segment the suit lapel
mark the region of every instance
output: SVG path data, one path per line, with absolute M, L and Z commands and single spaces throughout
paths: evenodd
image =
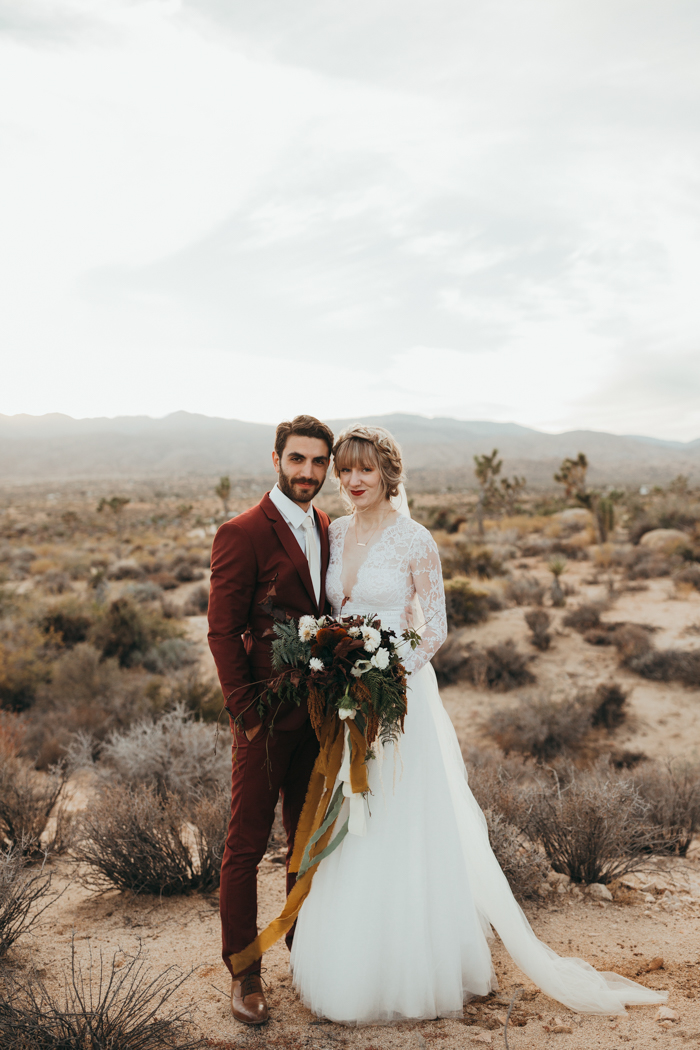
M 306 590 L 315 608 L 317 607 L 308 561 L 297 540 L 272 501 L 267 494 L 262 500 L 263 508 L 270 519 L 273 527 L 286 553 L 295 567 Z M 322 574 L 322 591 L 323 589 L 323 572 Z

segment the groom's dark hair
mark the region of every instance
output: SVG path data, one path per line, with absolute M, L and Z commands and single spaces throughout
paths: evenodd
M 282 422 L 277 426 L 274 447 L 278 457 L 282 457 L 288 438 L 293 435 L 315 438 L 323 441 L 327 444 L 329 458 L 333 447 L 334 436 L 329 427 L 316 418 L 310 415 L 298 415 L 293 420 Z

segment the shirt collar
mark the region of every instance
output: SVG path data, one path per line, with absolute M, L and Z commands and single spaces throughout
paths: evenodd
M 312 503 L 306 512 L 295 502 L 285 495 L 276 483 L 269 495 L 272 501 L 285 518 L 294 528 L 301 528 L 306 516 L 310 516 L 315 526 L 314 509 Z

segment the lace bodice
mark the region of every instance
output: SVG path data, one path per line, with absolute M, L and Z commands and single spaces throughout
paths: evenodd
M 329 529 L 330 557 L 326 581 L 326 591 L 334 616 L 344 615 L 373 614 L 379 616 L 384 626 L 393 628 L 399 636 L 407 627 L 415 628 L 421 636 L 421 644 L 414 651 L 406 644 L 403 661 L 408 673 L 414 673 L 430 660 L 444 642 L 447 632 L 444 591 L 441 567 L 437 546 L 428 530 L 408 517 L 400 516 L 384 530 L 377 541 L 368 549 L 366 557 L 360 568 L 351 594 L 343 606 L 342 564 L 346 534 L 353 517 L 345 516 L 332 522 Z M 415 597 L 420 602 L 420 612 L 416 611 Z

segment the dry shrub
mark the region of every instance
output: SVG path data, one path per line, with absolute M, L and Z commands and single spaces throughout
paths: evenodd
M 544 597 L 545 589 L 543 585 L 533 577 L 527 576 L 522 576 L 509 581 L 506 587 L 505 592 L 506 597 L 518 606 L 529 605 L 542 605 Z
M 162 588 L 151 580 L 145 580 L 127 585 L 124 590 L 123 595 L 140 604 L 145 604 L 159 600 L 162 596 Z
M 45 636 L 34 625 L 9 620 L 0 624 L 0 709 L 15 711 L 23 711 L 30 707 L 34 701 L 38 688 L 49 676 Z
M 11 846 L 4 850 L 0 848 L 0 961 L 22 934 L 32 932 L 41 916 L 55 901 L 60 894 L 51 891 L 52 874 L 46 871 L 46 857 L 39 868 L 31 867 L 21 848 Z
M 559 756 L 574 755 L 582 749 L 590 747 L 589 734 L 595 726 L 611 731 L 619 727 L 626 718 L 626 693 L 615 683 L 599 685 L 594 692 L 581 691 L 571 698 L 560 701 L 545 697 L 522 700 L 516 707 L 496 710 L 489 715 L 485 724 L 489 733 L 506 754 L 514 752 L 533 758 L 538 762 L 547 762 Z
M 644 628 L 629 624 L 618 629 L 613 636 L 613 641 L 618 650 L 621 664 L 630 670 L 649 680 L 666 682 L 677 681 L 691 688 L 700 688 L 700 650 L 684 650 L 676 649 L 656 650 L 648 633 Z
M 57 985 L 59 991 L 49 990 L 39 971 L 35 971 L 21 984 L 8 972 L 0 986 L 0 1045 L 25 1050 L 201 1050 L 208 1044 L 204 1039 L 192 1039 L 188 1008 L 174 1009 L 169 1004 L 189 976 L 173 967 L 154 977 L 145 962 L 141 948 L 131 957 L 120 950 L 107 960 L 101 955 L 97 961 L 90 955 L 86 974 L 81 968 L 72 945 L 70 970 Z
M 661 552 L 645 548 L 637 548 L 626 555 L 625 562 L 628 580 L 642 580 L 670 576 L 676 566 L 676 560 Z
M 448 628 L 453 629 L 479 623 L 488 619 L 490 608 L 490 597 L 487 591 L 475 587 L 470 580 L 461 575 L 445 581 L 445 594 Z
M 43 633 L 51 636 L 67 649 L 87 640 L 88 633 L 94 621 L 94 617 L 86 606 L 74 599 L 70 599 L 59 604 L 55 604 L 42 615 L 39 621 L 39 626 Z
M 112 885 L 123 891 L 170 895 L 196 890 L 207 892 L 219 886 L 220 869 L 230 813 L 230 791 L 221 784 L 207 795 L 192 796 L 186 801 L 181 795 L 168 792 L 163 796 L 147 785 L 141 784 L 115 790 L 108 785 L 92 800 L 80 820 L 80 836 L 74 850 L 75 857 L 88 868 L 83 877 L 87 884 L 99 889 Z
M 184 605 L 183 610 L 185 616 L 191 616 L 204 615 L 208 612 L 209 594 L 209 587 L 205 585 L 200 585 L 191 592 Z
M 112 730 L 126 727 L 152 710 L 147 681 L 143 673 L 121 671 L 116 659 L 102 659 L 100 652 L 87 643 L 81 643 L 62 654 L 53 666 L 51 681 L 41 688 L 27 725 L 24 747 L 25 752 L 33 757 L 38 768 L 44 769 L 62 759 L 70 745 L 73 734 L 80 732 L 89 734 L 93 738 L 95 754 L 99 751 L 99 745 Z
M 581 633 L 600 627 L 600 616 L 607 608 L 607 604 L 600 602 L 588 602 L 580 605 L 565 615 L 562 622 L 564 626 L 573 628 Z
M 484 813 L 487 822 L 489 837 L 492 849 L 515 897 L 520 901 L 540 899 L 539 893 L 549 869 L 549 862 L 545 855 L 513 825 L 507 822 L 503 815 L 487 808 Z
M 531 795 L 532 808 L 528 824 L 528 835 L 543 846 L 554 870 L 568 875 L 576 883 L 607 883 L 628 873 L 642 869 L 651 855 L 664 849 L 663 836 L 648 820 L 649 806 L 641 796 L 632 777 L 601 764 L 593 770 L 578 771 L 571 765 L 565 771 L 566 781 L 563 785 L 559 780 L 533 789 Z
M 648 763 L 635 775 L 635 783 L 640 794 L 648 806 L 647 819 L 661 830 L 667 851 L 672 854 L 686 855 L 695 834 L 700 828 L 700 766 L 696 763 L 670 762 L 664 766 Z
M 443 685 L 453 684 L 460 679 L 469 653 L 467 633 L 464 629 L 449 632 L 446 640 L 433 658 L 431 662 L 439 683 Z
M 180 632 L 171 620 L 166 619 L 158 612 L 138 607 L 126 598 L 119 598 L 112 602 L 90 632 L 90 641 L 101 651 L 104 658 L 115 657 L 122 667 L 133 666 L 142 662 L 147 653 L 166 639 L 176 637 Z
M 177 794 L 186 799 L 200 792 L 209 792 L 230 781 L 231 753 L 227 741 L 216 746 L 216 726 L 196 721 L 182 703 L 156 721 L 143 720 L 124 732 L 112 734 L 103 746 L 100 774 L 114 784 L 144 785 L 155 790 L 158 795 Z
M 224 701 L 219 683 L 203 675 L 195 666 L 173 676 L 169 679 L 168 704 L 176 707 L 181 704 L 198 719 L 209 722 L 218 721 L 223 709 Z
M 173 565 L 173 575 L 179 583 L 184 583 L 203 579 L 204 574 L 201 570 L 197 569 L 188 561 Z
M 675 575 L 674 581 L 683 584 L 688 584 L 700 592 L 700 564 L 690 564 Z
M 546 762 L 557 756 L 575 752 L 591 728 L 591 713 L 589 705 L 579 696 L 559 702 L 550 698 L 540 697 L 523 700 L 515 707 L 494 710 L 488 717 L 485 724 L 489 733 L 506 754 L 514 752 L 533 757 L 539 762 Z
M 525 620 L 532 633 L 531 643 L 541 651 L 546 651 L 549 647 L 551 643 L 551 635 L 548 630 L 551 623 L 551 615 L 543 609 L 533 609 L 525 614 Z
M 144 578 L 144 569 L 136 561 L 130 560 L 123 560 L 117 562 L 108 568 L 107 573 L 107 578 L 113 580 L 123 580 L 127 579 L 134 580 L 139 580 Z
M 503 562 L 490 547 L 475 545 L 463 540 L 456 540 L 448 545 L 441 548 L 441 558 L 443 575 L 446 579 L 455 576 L 474 576 L 484 579 L 490 579 L 503 574 Z
M 486 688 L 498 692 L 505 692 L 536 681 L 535 677 L 527 668 L 529 657 L 519 652 L 511 638 L 484 650 L 474 645 L 468 648 L 460 676 L 469 680 L 478 688 Z
M 71 818 L 60 802 L 67 779 L 66 768 L 58 765 L 45 774 L 39 773 L 18 756 L 16 749 L 3 740 L 4 746 L 0 753 L 0 843 L 13 847 L 28 856 L 40 856 L 43 852 L 58 853 L 63 851 L 69 846 L 71 835 Z

